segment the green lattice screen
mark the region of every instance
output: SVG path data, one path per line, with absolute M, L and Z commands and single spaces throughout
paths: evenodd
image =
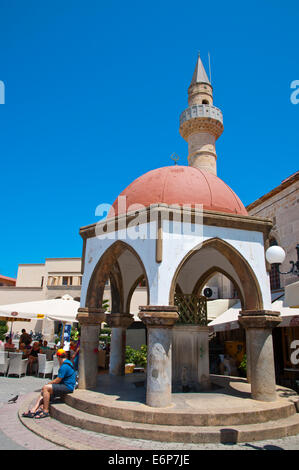
M 191 294 L 180 294 L 176 293 L 174 300 L 175 305 L 178 306 L 178 310 L 179 318 L 177 323 L 186 324 L 193 324 L 205 326 L 207 325 L 207 299 L 203 296 L 199 296 Z

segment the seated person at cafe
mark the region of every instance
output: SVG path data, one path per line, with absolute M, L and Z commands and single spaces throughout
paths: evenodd
M 25 343 L 20 343 L 19 347 L 18 352 L 22 352 L 24 358 L 28 356 L 30 352 L 31 348 L 30 346 L 26 346 Z
M 31 341 L 32 341 L 32 337 L 27 333 L 25 329 L 21 329 L 22 333 L 20 337 L 19 344 L 20 345 L 21 343 L 25 343 L 26 346 L 30 345 Z
M 40 347 L 38 342 L 34 342 L 32 347 L 29 353 L 28 358 L 28 373 L 29 375 L 32 374 L 33 364 L 38 361 L 38 355 L 40 351 Z
M 57 356 L 60 367 L 58 371 L 58 376 L 47 384 L 43 386 L 41 393 L 32 409 L 27 412 L 23 413 L 23 417 L 26 417 L 38 419 L 49 417 L 49 405 L 51 396 L 56 397 L 60 397 L 66 394 L 71 393 L 74 391 L 76 383 L 76 373 L 70 360 L 67 359 L 66 351 L 60 348 L 57 352 Z
M 15 350 L 15 346 L 12 341 L 12 338 L 10 336 L 6 336 L 6 341 L 4 345 L 5 350 Z
M 41 348 L 40 348 L 42 352 L 45 352 L 51 349 L 51 348 L 48 347 L 48 343 L 45 339 L 42 343 Z

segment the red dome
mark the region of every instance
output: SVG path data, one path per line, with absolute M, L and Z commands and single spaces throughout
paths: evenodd
M 168 205 L 175 204 L 183 205 L 184 204 L 202 204 L 204 209 L 214 211 L 243 215 L 248 215 L 247 211 L 238 197 L 229 186 L 216 176 L 206 171 L 189 166 L 174 165 L 169 167 L 164 167 L 153 170 L 146 173 L 131 183 L 119 196 L 126 196 L 125 204 L 121 204 L 122 207 L 118 207 L 118 199 L 114 202 L 113 207 L 116 214 L 109 213 L 108 217 L 124 214 L 134 204 L 141 204 L 146 207 L 152 204 L 164 203 Z

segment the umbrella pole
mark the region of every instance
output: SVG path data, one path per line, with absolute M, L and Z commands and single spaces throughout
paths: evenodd
M 66 322 L 62 322 L 63 326 L 62 332 L 61 343 L 61 349 L 63 349 L 64 345 L 64 338 L 65 326 Z

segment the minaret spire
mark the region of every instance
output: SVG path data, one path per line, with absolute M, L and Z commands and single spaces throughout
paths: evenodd
M 200 57 L 200 53 L 198 53 L 198 57 L 195 69 L 193 75 L 192 79 L 191 84 L 192 85 L 196 83 L 206 83 L 210 85 L 211 85 Z
M 188 143 L 188 161 L 190 165 L 210 172 L 216 175 L 216 162 L 217 156 L 216 154 L 215 143 L 217 139 L 223 132 L 223 120 L 221 111 L 213 105 L 213 89 L 207 75 L 200 57 L 199 54 L 196 65 L 188 92 L 188 108 L 180 115 L 180 134 Z

